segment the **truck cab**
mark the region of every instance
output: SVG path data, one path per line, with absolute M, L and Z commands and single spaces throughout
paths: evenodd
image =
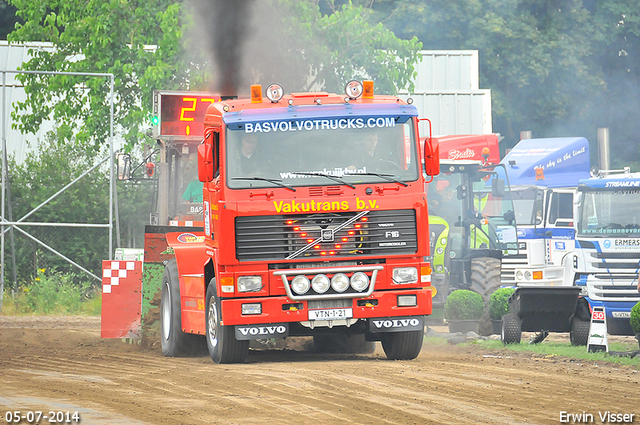
M 418 148 L 417 109 L 395 97 L 373 95 L 373 85 L 350 82 L 343 95 L 324 93 L 294 93 L 286 96 L 281 86 L 271 85 L 262 96 L 261 87 L 252 87 L 252 98 L 211 103 L 204 118 L 204 142 L 198 146 L 198 178 L 203 184 L 203 232 L 167 234 L 176 261 L 167 263 L 168 277 L 164 280 L 162 302 L 162 343 L 164 355 L 177 355 L 186 350 L 190 335 L 205 335 L 210 355 L 216 363 L 241 362 L 246 358 L 249 340 L 293 336 L 312 336 L 318 351 L 329 351 L 339 347 L 366 351 L 372 341 L 380 341 L 389 359 L 415 358 L 421 350 L 425 316 L 431 313 L 430 267 L 424 259 L 429 254 L 427 208 L 423 174 L 437 175 L 439 163 L 430 137 L 423 153 Z
M 512 197 L 514 203 L 519 245 L 518 254 L 504 259 L 502 271 L 502 286 L 572 286 L 574 281 L 571 264 L 575 238 L 577 206 L 574 202 L 579 181 L 589 176 L 589 142 L 583 137 L 523 139 L 500 162 L 504 164 L 511 185 Z
M 640 258 L 640 173 L 632 173 L 627 169 L 617 171 L 594 171 L 591 178 L 581 180 L 578 189 L 577 204 L 578 208 L 576 246 L 573 268 L 576 274 L 576 284 L 582 287 L 591 307 L 600 306 L 605 308 L 607 320 L 608 333 L 614 335 L 633 335 L 630 323 L 630 310 L 640 299 L 640 294 L 637 289 Z

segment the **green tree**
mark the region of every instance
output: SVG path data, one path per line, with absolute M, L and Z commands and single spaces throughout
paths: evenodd
M 62 144 L 53 134 L 40 144 L 38 149 L 28 153 L 24 161 L 19 163 L 9 159 L 12 216 L 16 221 L 28 214 L 27 222 L 72 223 L 108 223 L 109 182 L 105 167 L 99 168 L 88 174 L 44 206 L 40 205 L 69 183 L 83 174 L 97 163 L 99 156 L 94 150 L 89 148 L 88 143 L 75 140 Z M 22 229 L 47 245 L 99 276 L 102 259 L 108 258 L 108 230 L 104 228 L 21 226 Z M 76 273 L 81 273 L 64 260 L 20 232 L 16 231 L 16 269 L 19 282 L 26 282 L 36 275 L 38 269 L 44 268 Z M 7 257 L 7 265 L 12 264 Z M 39 206 L 35 213 L 30 213 Z
M 181 30 L 179 20 L 180 5 L 170 0 L 129 1 L 125 0 L 89 0 L 81 3 L 77 2 L 10 0 L 23 20 L 9 36 L 9 41 L 48 41 L 53 43 L 56 51 L 40 51 L 22 67 L 26 70 L 110 73 L 115 75 L 115 123 L 130 144 L 138 139 L 140 127 L 147 119 L 152 90 L 156 88 L 170 89 L 187 88 L 186 67 L 179 66 Z M 109 82 L 107 78 L 93 78 L 62 75 L 19 75 L 29 99 L 18 104 L 13 119 L 19 118 L 20 129 L 34 133 L 44 119 L 53 118 L 58 122 L 60 135 L 68 141 L 73 133 L 79 141 L 91 140 L 96 148 L 104 141 L 109 133 Z
M 372 4 L 379 19 L 385 19 L 385 24 L 401 38 L 417 36 L 427 49 L 477 49 L 480 53 L 480 87 L 492 89 L 493 118 L 494 130 L 504 135 L 507 148 L 516 143 L 522 130 L 532 130 L 535 137 L 564 136 L 585 136 L 595 143 L 597 127 L 611 127 L 612 154 L 619 161 L 637 160 L 639 154 L 637 141 L 640 125 L 635 117 L 639 108 L 640 46 L 639 37 L 640 3 L 630 0 L 585 1 L 581 0 L 551 0 L 542 2 L 535 0 L 378 0 Z
M 23 66 L 25 70 L 111 73 L 115 75 L 115 123 L 131 146 L 138 142 L 142 126 L 148 124 L 153 89 L 213 89 L 209 82 L 218 74 L 227 75 L 215 66 L 215 56 L 242 46 L 239 37 L 246 37 L 248 48 L 239 59 L 244 59 L 242 70 L 244 88 L 258 80 L 267 82 L 284 80 L 292 83 L 288 90 L 321 89 L 341 90 L 348 79 L 359 77 L 373 78 L 378 82 L 378 92 L 395 91 L 395 87 L 405 85 L 410 79 L 420 46 L 416 39 L 400 40 L 381 24 L 370 25 L 368 9 L 348 3 L 331 15 L 320 15 L 318 6 L 314 1 L 271 0 L 254 3 L 253 18 L 257 24 L 267 14 L 274 18 L 272 26 L 257 25 L 231 35 L 237 37 L 231 44 L 223 36 L 215 38 L 215 25 L 203 18 L 219 16 L 217 23 L 237 19 L 232 28 L 246 28 L 246 16 L 216 13 L 239 7 L 247 0 L 231 3 L 222 1 L 190 2 L 190 7 L 181 9 L 181 4 L 168 0 L 89 0 L 82 3 L 53 0 L 11 0 L 23 22 L 9 36 L 10 41 L 48 41 L 54 43 L 55 51 L 40 51 Z M 68 141 L 73 133 L 79 141 L 92 140 L 97 148 L 109 134 L 109 81 L 104 78 L 40 75 L 20 75 L 29 98 L 13 112 L 23 131 L 35 132 L 44 119 L 52 117 L 59 122 L 59 133 Z M 273 32 L 273 24 L 283 30 Z M 310 74 L 314 80 L 308 85 Z

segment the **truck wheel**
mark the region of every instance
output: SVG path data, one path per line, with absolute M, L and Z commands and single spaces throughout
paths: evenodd
M 386 355 L 389 360 L 409 360 L 414 359 L 420 354 L 424 339 L 424 329 L 417 331 L 395 332 L 387 333 L 383 335 L 381 340 L 383 349 Z
M 471 260 L 471 290 L 481 295 L 484 301 L 485 309 L 480 321 L 480 331 L 481 335 L 490 335 L 492 332 L 492 326 L 488 311 L 488 307 L 490 298 L 494 291 L 500 288 L 500 284 L 501 260 L 490 257 L 479 257 Z
M 240 363 L 244 362 L 247 356 L 249 347 L 249 340 L 244 340 L 240 341 L 235 338 L 235 330 L 234 326 L 222 326 L 220 318 L 221 313 L 219 300 L 216 294 L 216 283 L 214 277 L 209 284 L 206 293 L 206 307 L 205 311 L 206 331 L 206 339 L 210 357 L 216 364 L 231 363 Z
M 342 354 L 346 353 L 353 354 L 372 354 L 375 350 L 375 341 L 366 341 L 363 334 L 351 335 L 338 334 L 336 335 L 315 335 L 313 338 L 314 350 L 319 353 L 337 353 Z
M 510 313 L 502 317 L 502 321 L 501 340 L 504 345 L 515 343 L 521 343 L 521 324 L 519 318 L 514 314 Z
M 585 321 L 580 319 L 574 316 L 571 321 L 571 326 L 570 339 L 571 345 L 578 346 L 586 346 L 588 343 L 589 334 L 590 330 L 590 321 Z
M 181 307 L 177 265 L 176 260 L 172 258 L 165 267 L 162 283 L 160 312 L 161 332 L 161 341 L 162 355 L 170 357 L 193 355 L 203 345 L 201 336 L 185 333 L 182 331 L 181 320 Z

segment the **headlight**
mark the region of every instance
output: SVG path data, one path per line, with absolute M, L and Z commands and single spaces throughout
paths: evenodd
M 527 271 L 524 272 L 524 278 L 527 280 L 531 280 L 532 276 L 531 272 L 527 270 Z
M 444 271 L 444 269 L 443 265 L 436 265 L 435 269 L 436 271 L 436 272 L 440 273 Z
M 516 279 L 521 280 L 523 279 L 523 272 L 519 270 L 516 273 Z
M 342 273 L 339 273 L 334 275 L 331 279 L 331 287 L 337 292 L 341 293 L 348 289 L 349 285 L 349 279 L 346 275 Z
M 442 244 L 440 245 L 445 245 L 447 244 L 447 240 L 446 238 L 442 238 L 440 242 Z
M 237 284 L 238 292 L 259 292 L 262 288 L 262 280 L 260 276 L 240 276 L 237 280 Z
M 314 290 L 316 292 L 320 294 L 324 293 L 328 290 L 330 286 L 330 282 L 329 278 L 325 275 L 324 274 L 315 275 L 311 282 L 311 286 Z
M 440 247 L 439 246 L 436 250 L 436 253 L 440 255 L 444 254 L 443 253 L 443 249 Z
M 394 283 L 399 284 L 409 284 L 418 282 L 418 272 L 417 268 L 413 267 L 404 267 L 402 268 L 397 268 L 393 269 L 392 279 Z
M 302 275 L 298 275 L 293 279 L 291 283 L 291 287 L 294 292 L 299 295 L 305 294 L 309 290 L 310 286 L 310 282 L 307 277 Z
M 350 285 L 351 283 L 352 288 L 358 292 L 364 291 L 368 286 L 369 282 L 369 278 L 365 273 L 361 272 L 357 272 L 352 275 L 350 281 Z

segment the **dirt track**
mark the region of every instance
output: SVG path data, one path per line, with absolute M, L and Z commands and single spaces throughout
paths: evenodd
M 100 340 L 98 317 L 19 318 L 0 316 L 0 423 L 4 423 L 5 411 L 79 411 L 83 424 L 273 424 L 345 424 L 559 424 L 561 411 L 576 414 L 591 413 L 595 423 L 601 423 L 598 411 L 634 414 L 634 423 L 640 423 L 640 374 L 637 368 L 566 360 L 455 346 L 425 346 L 418 359 L 411 361 L 387 361 L 379 348 L 373 355 L 321 355 L 305 351 L 277 350 L 252 350 L 245 365 L 216 365 L 207 357 L 185 358 L 163 358 L 158 347 L 146 348 L 113 340 Z

